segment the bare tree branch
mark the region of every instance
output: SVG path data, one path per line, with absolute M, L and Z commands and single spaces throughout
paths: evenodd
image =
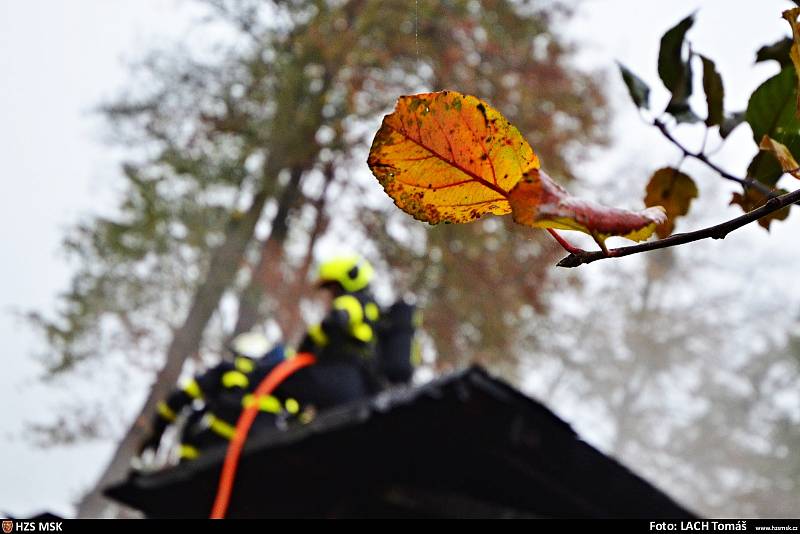
M 689 150 L 676 139 L 669 131 L 665 123 L 655 118 L 653 123 L 670 142 L 682 151 L 684 156 L 696 159 L 715 171 L 723 178 L 740 184 L 745 189 L 751 187 L 759 191 L 769 197 L 775 197 L 776 193 L 766 185 L 751 178 L 740 178 L 733 175 L 724 170 L 710 160 L 704 152 L 694 152 Z
M 620 257 L 658 249 L 666 248 L 684 244 L 708 238 L 723 239 L 731 232 L 763 217 L 800 201 L 800 189 L 777 197 L 772 197 L 762 206 L 748 213 L 717 225 L 692 232 L 673 235 L 667 238 L 626 247 L 610 249 L 606 255 L 603 251 L 584 251 L 572 252 L 558 263 L 558 266 L 571 268 L 603 259 Z

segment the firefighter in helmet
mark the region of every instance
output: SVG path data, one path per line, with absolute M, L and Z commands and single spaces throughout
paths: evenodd
M 317 284 L 319 288 L 328 293 L 331 299 L 329 310 L 322 321 L 309 327 L 297 351 L 312 353 L 317 357 L 317 364 L 298 374 L 297 379 L 290 378 L 285 385 L 286 390 L 294 393 L 303 383 L 297 394 L 301 394 L 310 404 L 319 409 L 366 397 L 380 389 L 380 381 L 376 376 L 374 363 L 377 344 L 377 327 L 380 317 L 380 310 L 371 293 L 370 287 L 374 274 L 373 266 L 363 257 L 356 255 L 341 255 L 323 262 L 319 267 Z
M 286 352 L 282 345 L 271 349 L 265 336 L 254 331 L 234 336 L 228 347 L 234 358 L 223 361 L 185 383 L 157 405 L 157 411 L 148 436 L 140 447 L 140 453 L 149 450 L 156 450 L 166 429 L 172 424 L 177 422 L 182 411 L 189 412 L 183 423 L 179 453 L 181 461 L 197 458 L 203 449 L 226 443 L 233 436 L 236 423 L 243 408 L 253 402 L 251 392 L 258 376 L 264 374 L 286 358 Z M 290 398 L 279 399 L 268 395 L 259 402 L 259 416 L 256 420 L 257 426 L 274 426 L 277 418 L 299 410 L 298 402 Z

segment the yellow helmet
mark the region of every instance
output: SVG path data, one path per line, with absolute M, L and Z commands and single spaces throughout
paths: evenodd
M 346 256 L 338 256 L 322 263 L 319 268 L 319 282 L 321 285 L 334 282 L 339 283 L 346 292 L 355 292 L 366 288 L 372 280 L 374 274 L 374 270 L 370 263 L 363 258 L 357 255 L 348 255 Z

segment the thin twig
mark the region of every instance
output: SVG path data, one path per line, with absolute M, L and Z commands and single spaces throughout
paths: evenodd
M 709 238 L 718 239 L 723 239 L 731 232 L 763 217 L 800 201 L 800 189 L 780 196 L 771 198 L 762 206 L 748 213 L 717 225 L 692 232 L 673 235 L 667 238 L 622 248 L 610 249 L 607 254 L 602 251 L 587 251 L 571 253 L 560 261 L 557 265 L 561 267 L 576 267 L 599 260 L 614 257 L 620 257 L 658 249 L 671 247 Z
M 547 230 L 564 249 L 569 253 L 575 253 L 586 252 L 581 249 L 573 245 L 555 230 L 551 228 L 547 228 Z
M 775 192 L 766 185 L 750 178 L 740 178 L 730 174 L 711 161 L 704 152 L 692 152 L 683 145 L 673 136 L 664 122 L 656 118 L 652 124 L 659 129 L 666 138 L 674 145 L 681 150 L 685 157 L 691 157 L 702 162 L 722 176 L 725 179 L 738 183 L 745 188 L 753 187 L 768 197 L 776 197 Z

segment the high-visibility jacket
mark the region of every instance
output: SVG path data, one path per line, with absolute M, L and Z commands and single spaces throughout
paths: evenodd
M 338 295 L 332 302 L 331 309 L 322 322 L 311 326 L 308 330 L 298 350 L 300 352 L 310 352 L 316 355 L 320 362 L 330 359 L 343 360 L 368 360 L 374 357 L 377 340 L 376 326 L 380 318 L 380 308 L 367 290 Z
M 251 434 L 260 430 L 274 428 L 283 422 L 300 417 L 301 403 L 279 387 L 269 395 L 262 396 L 257 402 L 253 392 L 261 382 L 275 367 L 280 362 L 265 358 L 255 361 L 255 367 L 242 377 L 231 379 L 231 384 L 220 390 L 216 396 L 208 399 L 206 408 L 200 417 L 193 411 L 193 420 L 188 422 L 181 437 L 180 453 L 181 459 L 192 459 L 198 457 L 203 450 L 227 443 L 234 435 L 236 426 L 243 409 L 258 402 L 258 414 L 251 430 Z
M 180 412 L 192 405 L 192 412 L 186 423 L 183 436 L 197 434 L 202 430 L 207 430 L 223 439 L 229 439 L 233 434 L 236 422 L 243 408 L 253 402 L 251 393 L 261 379 L 278 363 L 284 359 L 285 353 L 283 347 L 277 347 L 262 358 L 254 359 L 238 356 L 232 361 L 224 361 L 188 381 L 157 405 L 157 412 L 152 434 L 144 446 L 153 446 L 157 445 L 165 429 L 177 420 Z M 261 399 L 259 420 L 261 424 L 274 425 L 277 415 L 299 411 L 296 401 L 269 396 Z M 197 451 L 191 451 L 192 447 L 185 444 L 181 447 L 182 457 L 191 458 L 197 455 Z

